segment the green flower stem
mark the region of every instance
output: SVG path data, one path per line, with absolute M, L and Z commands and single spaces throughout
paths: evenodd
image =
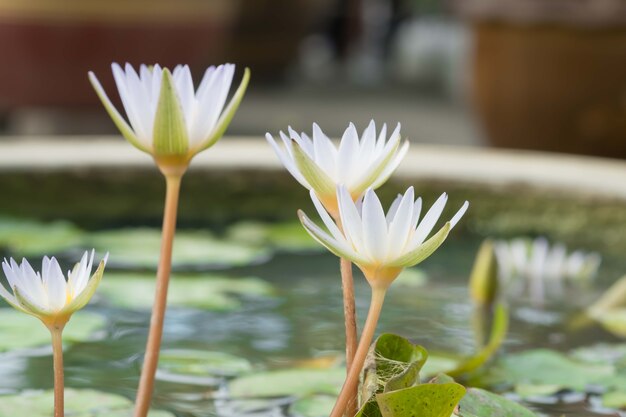
M 166 196 L 162 230 L 162 239 L 160 257 L 157 272 L 157 279 L 155 295 L 145 356 L 136 400 L 134 417 L 146 417 L 150 408 L 156 371 L 158 363 L 167 299 L 167 295 L 171 269 L 173 242 L 176 228 L 177 212 L 182 173 L 172 173 L 165 169 L 162 169 L 166 179 Z
M 346 408 L 358 386 L 360 374 L 366 358 L 367 353 L 372 342 L 376 327 L 382 308 L 387 288 L 385 287 L 373 287 L 371 300 L 369 310 L 354 359 L 350 368 L 346 379 L 331 413 L 329 417 L 341 417 L 346 410 Z
M 54 380 L 54 417 L 64 417 L 64 380 L 62 336 L 63 326 L 50 326 L 49 329 L 51 333 L 52 340 L 53 356 Z
M 342 281 L 343 304 L 344 310 L 346 341 L 346 367 L 348 371 L 350 370 L 356 353 L 358 340 L 356 318 L 354 288 L 352 269 L 352 264 L 348 259 L 341 258 L 340 263 L 340 269 Z M 358 410 L 357 397 L 357 385 L 349 395 L 349 400 L 346 409 L 346 415 L 350 417 L 354 416 Z

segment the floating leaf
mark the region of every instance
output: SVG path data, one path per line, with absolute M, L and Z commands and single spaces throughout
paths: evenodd
M 182 274 L 172 274 L 168 294 L 168 306 L 189 307 L 213 310 L 230 310 L 239 308 L 241 304 L 237 296 L 270 296 L 273 291 L 271 285 L 259 278 L 238 278 L 207 274 L 196 275 Z M 128 308 L 149 308 L 153 305 L 156 281 L 153 274 L 143 273 L 108 273 L 98 289 L 98 294 L 102 295 L 110 302 L 118 306 Z
M 246 221 L 237 223 L 228 229 L 227 236 L 234 241 L 258 245 L 269 245 L 280 250 L 289 251 L 322 251 L 325 249 L 317 243 L 306 231 L 299 222 L 279 223 L 266 223 Z
M 400 274 L 394 281 L 394 285 L 393 288 L 406 287 L 420 287 L 424 285 L 427 281 L 427 277 L 426 273 L 422 270 L 417 268 L 405 268 Z M 402 290 L 402 288 L 399 289 Z
M 242 376 L 231 381 L 228 386 L 231 398 L 256 398 L 290 396 L 304 397 L 309 395 L 318 394 L 338 395 L 346 375 L 346 371 L 342 368 L 320 369 L 289 369 L 263 372 Z
M 290 414 L 299 417 L 327 417 L 330 413 L 336 401 L 336 397 L 327 395 L 312 395 L 295 401 L 289 408 Z
M 0 351 L 4 351 L 49 345 L 51 343 L 50 338 L 50 333 L 42 323 L 36 318 L 15 310 L 6 308 L 0 309 L 0 333 L 2 336 L 0 339 Z M 105 324 L 105 318 L 100 315 L 83 311 L 73 315 L 66 327 L 63 333 L 63 339 L 64 343 L 68 343 L 86 340 L 90 338 L 95 332 L 103 328 Z
M 458 403 L 465 393 L 465 388 L 457 383 L 447 383 L 443 384 L 423 384 L 408 388 L 376 395 L 376 400 L 383 417 L 410 417 L 414 416 L 425 417 L 450 417 Z
M 227 353 L 186 349 L 171 349 L 162 351 L 159 358 L 159 365 L 157 375 L 157 379 L 170 382 L 198 385 L 207 385 L 212 386 L 221 382 L 224 377 L 230 377 L 248 372 L 253 368 L 248 360 Z
M 48 223 L 39 222 L 31 220 L 24 220 L 2 217 L 0 220 L 0 246 L 5 247 L 12 252 L 20 256 L 24 256 L 48 254 L 56 254 L 81 245 L 83 241 L 84 235 L 82 231 L 69 222 L 59 221 Z
M 589 385 L 600 383 L 608 380 L 614 376 L 614 366 L 586 364 L 574 360 L 561 353 L 545 349 L 538 349 L 509 355 L 503 358 L 489 371 L 486 382 L 493 384 L 503 384 L 522 385 L 551 386 L 555 392 L 567 388 L 582 391 Z
M 85 390 L 65 389 L 65 415 L 75 417 L 129 417 L 133 416 L 134 402 L 122 396 L 91 390 Z M 19 394 L 0 396 L 0 417 L 12 417 L 18 415 L 26 415 L 30 417 L 51 417 L 54 413 L 54 395 L 52 390 L 45 391 L 27 391 Z M 149 411 L 148 417 L 174 417 L 173 413 L 157 410 Z
M 474 388 L 470 388 L 460 402 L 459 407 L 460 412 L 456 415 L 460 417 L 536 417 L 536 414 L 517 403 L 495 394 L 481 389 Z
M 225 240 L 218 239 L 206 232 L 195 232 L 183 231 L 177 233 L 174 243 L 173 260 L 173 266 L 178 267 L 190 266 L 201 267 L 225 267 L 246 265 L 263 259 L 269 256 L 268 250 L 257 246 Z M 159 229 L 139 228 L 99 232 L 91 236 L 91 244 L 100 252 L 109 252 L 110 265 L 131 268 L 137 268 L 156 269 L 159 259 L 161 240 L 161 233 Z

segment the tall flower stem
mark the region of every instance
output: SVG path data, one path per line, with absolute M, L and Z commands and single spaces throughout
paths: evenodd
M 183 174 L 178 172 L 172 173 L 162 169 L 166 179 L 166 195 L 162 231 L 162 237 L 160 257 L 157 272 L 157 278 L 154 303 L 151 318 L 150 327 L 144 360 L 136 400 L 134 417 L 146 417 L 150 407 L 153 391 L 154 381 L 157 368 L 162 337 L 171 267 L 173 243 L 176 227 L 180 185 Z
M 63 357 L 63 353 L 62 336 L 63 326 L 50 326 L 49 329 L 51 333 L 52 340 L 53 356 L 54 380 L 54 417 L 64 417 L 64 380 Z
M 337 400 L 329 417 L 341 417 L 344 413 L 353 393 L 358 387 L 359 377 L 375 332 L 376 326 L 382 309 L 387 287 L 373 287 L 370 305 L 368 313 L 355 356 Z
M 340 263 L 340 269 L 342 281 L 342 288 L 345 326 L 346 344 L 346 367 L 348 371 L 350 370 L 357 350 L 358 337 L 357 332 L 355 304 L 354 286 L 352 270 L 352 264 L 348 259 L 341 258 Z M 354 416 L 358 410 L 357 399 L 357 385 L 353 390 L 348 393 L 349 399 L 346 409 L 346 415 L 350 417 Z

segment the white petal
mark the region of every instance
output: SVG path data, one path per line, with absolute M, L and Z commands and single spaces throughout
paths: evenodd
M 452 228 L 455 226 L 465 213 L 467 210 L 469 206 L 469 202 L 465 201 L 461 208 L 460 208 L 450 221 L 451 227 Z
M 306 188 L 310 190 L 312 188 L 309 184 L 299 171 L 296 165 L 290 152 L 288 153 L 277 144 L 273 137 L 268 133 L 267 133 L 265 137 L 268 142 L 272 147 L 283 165 L 294 178 L 301 184 Z M 285 149 L 290 149 L 286 147 L 289 145 L 285 145 Z
M 339 229 L 326 210 L 316 195 L 314 190 L 310 190 L 310 195 L 316 209 L 322 220 L 334 238 L 338 241 L 347 244 L 347 242 L 344 235 Z
M 322 131 L 317 124 L 313 124 L 313 137 L 314 159 L 318 166 L 324 170 L 326 174 L 337 181 L 337 172 L 336 167 L 337 151 L 336 149 L 330 140 Z M 354 125 L 350 127 L 354 129 Z
M 400 256 L 406 244 L 412 230 L 411 225 L 414 201 L 414 192 L 413 187 L 410 187 L 404 195 L 395 215 L 392 221 L 389 225 L 389 230 L 388 237 L 389 241 L 387 251 L 387 259 L 393 259 Z
M 67 298 L 67 285 L 64 276 L 58 263 L 54 257 L 51 260 L 51 264 L 47 274 L 49 274 L 46 278 L 47 283 L 48 305 L 51 311 L 59 311 L 66 304 Z
M 359 141 L 356 130 L 351 124 L 351 128 L 346 129 L 341 140 L 337 154 L 337 183 L 348 183 L 355 168 L 353 164 L 359 164 L 363 162 L 357 159 L 358 157 Z
M 380 201 L 373 190 L 369 189 L 365 194 L 362 212 L 363 234 L 366 247 L 372 260 L 381 260 L 385 258 L 388 241 L 388 236 L 387 225 L 384 212 Z
M 337 198 L 340 218 L 342 223 L 343 232 L 347 239 L 355 250 L 360 253 L 365 253 L 365 248 L 363 239 L 362 224 L 361 217 L 351 196 L 345 186 L 339 186 L 337 190 Z
M 415 229 L 417 226 L 421 212 L 422 206 L 422 201 L 421 197 L 418 197 L 414 204 L 411 222 L 412 226 L 412 229 Z
M 437 222 L 444 208 L 448 198 L 446 193 L 443 193 L 437 200 L 425 215 L 424 217 L 417 227 L 411 240 L 410 246 L 415 247 L 421 244 L 428 236 Z

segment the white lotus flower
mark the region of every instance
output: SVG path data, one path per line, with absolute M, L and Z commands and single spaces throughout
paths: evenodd
M 249 80 L 249 72 L 247 68 L 241 83 L 227 107 L 223 110 L 232 81 L 235 69 L 234 64 L 226 64 L 216 67 L 212 66 L 207 69 L 201 82 L 195 92 L 189 67 L 180 65 L 174 68 L 173 72 L 166 68 L 161 68 L 158 64 L 153 67 L 141 65 L 138 74 L 130 64 L 126 64 L 124 70 L 115 62 L 112 67 L 114 77 L 130 126 L 124 119 L 110 101 L 93 72 L 89 72 L 89 79 L 107 111 L 120 131 L 128 141 L 141 150 L 162 158 L 179 158 L 188 161 L 197 153 L 211 146 L 221 137 L 228 126 L 243 96 Z
M 337 185 L 344 185 L 354 200 L 360 197 L 367 188 L 375 189 L 384 183 L 398 166 L 408 151 L 408 140 L 401 145 L 400 125 L 399 123 L 387 141 L 387 128 L 384 124 L 377 137 L 375 122 L 372 120 L 359 139 L 355 126 L 351 123 L 344 133 L 338 147 L 325 135 L 317 124 L 313 124 L 312 139 L 304 133 L 299 134 L 289 127 L 287 135 L 280 131 L 282 146 L 267 132 L 266 138 L 288 171 L 307 189 L 315 191 L 316 195 L 335 219 L 338 215 L 338 208 L 336 198 Z
M 565 282 L 587 281 L 595 276 L 599 267 L 601 259 L 597 253 L 587 253 L 580 251 L 568 252 L 565 246 L 561 244 L 550 245 L 546 238 L 540 237 L 532 240 L 520 238 L 509 241 L 501 241 L 495 242 L 494 249 L 498 264 L 499 276 L 503 283 L 509 286 L 509 292 L 521 292 L 527 284 L 530 294 L 535 301 L 543 301 L 547 291 L 551 291 L 559 295 Z
M 0 285 L 0 295 L 11 305 L 21 311 L 39 318 L 48 326 L 64 325 L 69 319 L 72 313 L 84 307 L 92 297 L 102 277 L 106 261 L 106 257 L 100 263 L 97 269 L 90 278 L 94 254 L 93 250 L 90 255 L 86 251 L 80 262 L 76 264 L 72 271 L 68 271 L 67 280 L 64 276 L 56 258 L 43 257 L 41 272 L 36 272 L 25 258 L 20 265 L 13 259 L 3 261 L 2 265 L 8 284 L 13 292 L 9 292 L 3 285 Z
M 395 199 L 386 215 L 376 194 L 372 189 L 368 189 L 363 198 L 354 202 L 346 186 L 340 186 L 337 191 L 337 198 L 342 229 L 331 218 L 313 191 L 311 197 L 319 214 L 327 228 L 328 232 L 321 229 L 300 210 L 299 217 L 306 230 L 319 242 L 336 255 L 351 260 L 360 268 L 372 286 L 387 287 L 405 267 L 413 266 L 423 261 L 439 247 L 468 208 L 467 200 L 449 222 L 431 237 L 427 239 L 442 213 L 447 200 L 447 194 L 442 194 L 420 221 L 420 215 L 422 203 L 421 197 L 414 201 L 414 191 L 412 187 Z

